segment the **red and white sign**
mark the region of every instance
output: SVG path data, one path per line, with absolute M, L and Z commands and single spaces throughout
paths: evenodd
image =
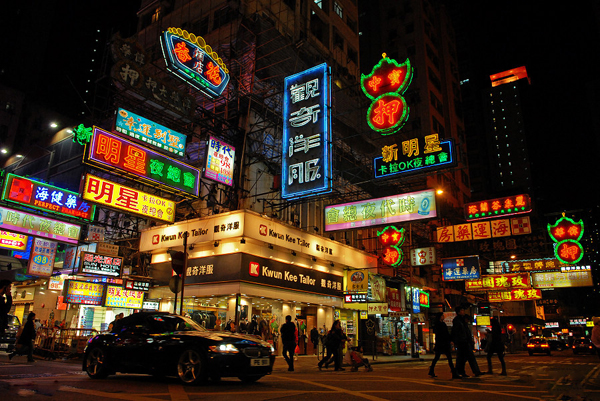
M 427 247 L 423 248 L 410 249 L 411 266 L 417 266 L 432 265 L 436 263 L 436 253 L 434 247 Z
M 512 218 L 511 221 L 511 230 L 513 235 L 531 234 L 531 228 L 530 219 L 527 215 L 526 217 Z

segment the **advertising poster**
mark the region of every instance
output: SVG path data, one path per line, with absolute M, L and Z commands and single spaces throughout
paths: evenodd
M 64 301 L 65 303 L 95 306 L 101 306 L 105 288 L 104 284 L 75 280 L 67 280 L 63 291 Z
M 81 226 L 53 219 L 0 206 L 0 229 L 28 235 L 33 235 L 39 237 L 43 237 L 47 239 L 77 244 L 81 230 Z
M 54 261 L 56 256 L 57 242 L 39 238 L 34 238 L 33 245 L 27 271 L 28 276 L 29 275 L 48 277 L 52 275 L 54 265 Z
M 235 148 L 232 146 L 216 138 L 209 136 L 208 146 L 206 160 L 206 164 L 204 172 L 204 177 L 212 180 L 221 183 L 231 186 L 233 185 L 233 178 L 235 155 Z

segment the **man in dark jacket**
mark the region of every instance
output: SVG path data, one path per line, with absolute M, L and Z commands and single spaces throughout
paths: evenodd
M 451 352 L 451 338 L 447 326 L 444 321 L 444 316 L 441 312 L 435 315 L 435 324 L 433 329 L 435 334 L 435 356 L 429 370 L 429 375 L 432 377 L 437 377 L 434 372 L 435 366 L 441 355 L 446 355 L 452 374 L 452 378 L 460 378 L 453 364 Z
M 288 371 L 294 371 L 294 355 L 296 344 L 296 326 L 291 320 L 291 316 L 287 314 L 286 318 L 286 322 L 281 326 L 280 331 L 283 347 L 283 356 L 289 366 Z
M 457 351 L 456 370 L 461 377 L 469 377 L 464 370 L 467 360 L 475 377 L 480 376 L 483 374 L 479 369 L 477 362 L 473 353 L 474 342 L 471 330 L 466 321 L 465 309 L 461 306 L 455 308 L 457 316 L 453 319 L 452 338 Z
M 0 280 L 0 336 L 4 336 L 6 330 L 8 326 L 8 313 L 12 307 L 12 303 L 11 286 L 12 284 L 10 280 Z
M 320 338 L 319 333 L 316 327 L 313 327 L 313 328 L 310 333 L 310 338 L 314 348 L 314 351 L 315 355 L 318 355 L 318 350 L 319 336 Z

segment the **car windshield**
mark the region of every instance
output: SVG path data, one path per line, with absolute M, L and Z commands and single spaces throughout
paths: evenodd
M 207 330 L 196 323 L 196 322 L 186 317 L 170 315 L 152 315 L 147 319 L 152 332 L 156 333 L 160 333 L 180 331 L 205 331 Z

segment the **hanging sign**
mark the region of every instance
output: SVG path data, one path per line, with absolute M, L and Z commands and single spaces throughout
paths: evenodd
M 2 229 L 24 234 L 31 235 L 68 243 L 77 243 L 81 230 L 81 226 L 28 213 L 0 206 L 0 226 Z
M 146 292 L 149 291 L 150 287 L 150 282 L 141 280 L 125 279 L 124 285 L 124 289 L 129 290 L 138 291 L 142 291 Z
M 52 275 L 55 260 L 56 256 L 57 242 L 41 238 L 34 238 L 30 257 L 27 270 L 27 274 L 30 275 L 48 277 Z
M 94 126 L 94 131 L 90 143 L 86 145 L 86 152 L 84 156 L 85 163 L 114 172 L 140 179 L 146 183 L 155 187 L 179 194 L 188 195 L 198 197 L 200 173 L 198 169 L 147 148 Z
M 21 206 L 25 206 L 44 211 L 69 217 L 77 218 L 89 221 L 93 220 L 95 207 L 85 202 L 79 197 L 78 193 L 60 188 L 33 179 L 21 177 L 10 173 L 6 176 L 2 198 L 3 200 L 15 203 Z
M 532 281 L 533 287 L 542 289 L 551 288 L 590 287 L 594 285 L 590 266 L 580 266 L 584 269 L 566 272 L 554 272 L 532 273 Z
M 519 273 L 515 274 L 491 275 L 484 276 L 479 279 L 465 281 L 465 291 L 508 289 L 511 288 L 530 288 L 531 284 L 529 278 L 529 274 L 525 273 Z
M 107 286 L 104 304 L 105 307 L 111 307 L 135 309 L 142 309 L 143 306 L 144 292 L 124 289 L 122 287 L 108 284 Z
M 479 256 L 464 256 L 466 257 L 452 258 L 448 258 L 442 259 L 443 280 L 447 281 L 476 279 L 480 278 L 480 273 Z
M 63 290 L 64 302 L 74 304 L 80 304 L 94 306 L 101 306 L 105 288 L 104 284 L 75 280 L 67 280 Z
M 216 97 L 220 96 L 230 80 L 229 71 L 223 61 L 213 49 L 208 45 L 203 38 L 180 28 L 169 28 L 161 36 L 161 46 L 164 59 L 170 72 L 191 86 L 211 97 Z
M 221 183 L 231 186 L 233 185 L 233 178 L 235 155 L 235 148 L 232 146 L 222 141 L 211 136 L 209 136 L 208 146 L 206 160 L 206 165 L 204 171 L 204 177 L 212 180 Z
M 492 291 L 488 292 L 488 302 L 498 302 L 521 301 L 539 300 L 543 298 L 542 297 L 541 290 L 537 289 L 514 289 L 510 291 Z
M 366 297 L 368 291 L 368 287 L 369 277 L 367 271 L 355 270 L 348 270 L 345 272 L 346 276 L 346 291 L 354 293 L 364 293 Z
M 401 247 L 405 240 L 405 229 L 403 228 L 398 229 L 394 226 L 387 226 L 382 231 L 378 231 L 377 234 L 379 241 L 383 246 L 383 262 L 388 265 L 393 267 L 401 264 L 403 258 L 403 254 Z
M 528 213 L 532 211 L 530 196 L 525 194 L 506 197 L 468 203 L 464 207 L 466 220 L 469 221 L 498 217 L 517 214 Z
M 83 198 L 89 201 L 149 218 L 163 221 L 173 223 L 175 218 L 175 202 L 131 188 L 90 174 L 86 174 L 84 187 L 82 193 Z
M 551 271 L 555 271 L 566 265 L 559 260 L 552 258 L 545 258 L 541 259 L 515 260 L 503 262 L 503 271 L 512 273 L 515 272 L 528 272 Z
M 96 253 L 86 252 L 81 252 L 80 261 L 81 259 L 81 264 L 79 267 L 79 274 L 88 274 L 101 276 L 120 277 L 123 264 L 123 258 L 114 256 L 101 255 Z
M 282 186 L 282 198 L 287 199 L 326 193 L 332 191 L 331 130 L 331 119 L 330 115 L 331 103 L 330 96 L 329 67 L 325 63 L 291 76 L 285 77 L 283 107 Z
M 419 248 L 411 249 L 410 252 L 411 266 L 419 266 L 432 265 L 436 263 L 436 254 L 435 247 L 427 247 L 423 248 Z
M 25 235 L 14 233 L 8 231 L 0 230 L 0 248 L 9 249 L 19 251 L 25 251 L 27 247 L 28 237 Z
M 584 251 L 582 246 L 579 241 L 581 240 L 584 230 L 584 225 L 582 220 L 576 223 L 571 219 L 565 216 L 565 212 L 563 215 L 554 225 L 548 224 L 548 232 L 551 239 L 555 242 L 554 251 L 556 257 L 562 262 L 568 264 L 577 264 L 583 257 Z
M 456 159 L 455 152 L 452 140 L 439 141 L 437 133 L 420 138 L 414 138 L 410 140 L 403 141 L 400 148 L 395 144 L 383 147 L 381 152 L 382 156 L 374 159 L 374 166 L 375 178 L 379 178 L 400 175 L 405 175 L 440 169 L 456 165 Z
M 115 130 L 130 137 L 144 142 L 153 147 L 179 156 L 183 156 L 185 151 L 187 136 L 172 130 L 155 122 L 124 109 L 119 108 L 116 114 Z

